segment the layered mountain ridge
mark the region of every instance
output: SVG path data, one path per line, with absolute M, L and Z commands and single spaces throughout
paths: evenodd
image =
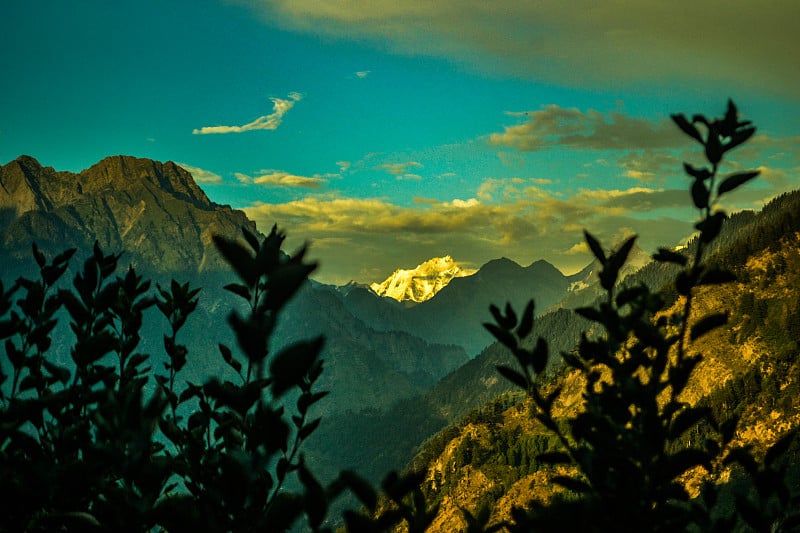
M 226 324 L 226 316 L 239 301 L 222 287 L 235 280 L 230 268 L 217 252 L 211 237 L 218 234 L 230 239 L 242 239 L 242 226 L 257 233 L 255 224 L 242 212 L 212 202 L 185 169 L 176 164 L 126 156 L 111 156 L 78 173 L 57 171 L 26 155 L 0 167 L 0 270 L 4 282 L 32 274 L 31 241 L 51 257 L 73 246 L 79 250 L 72 267 L 91 252 L 95 239 L 104 253 L 124 253 L 118 272 L 132 263 L 140 273 L 162 284 L 172 278 L 202 289 L 199 304 L 184 331 L 191 361 L 184 370 L 192 381 L 201 382 L 211 376 L 235 379 L 218 354 L 217 341 L 233 347 L 236 342 Z M 374 329 L 347 311 L 338 296 L 314 282 L 305 283 L 281 315 L 271 348 L 275 351 L 315 335 L 324 335 L 326 340 L 323 355 L 327 367 L 320 384 L 335 393 L 322 407 L 324 413 L 343 411 L 368 403 L 381 408 L 397 400 L 419 393 L 467 360 L 467 355 L 460 346 L 441 346 L 407 332 Z M 162 318 L 153 312 L 145 321 L 141 350 L 162 356 Z M 55 345 L 69 347 L 73 334 L 65 328 Z M 62 280 L 69 284 L 70 272 Z

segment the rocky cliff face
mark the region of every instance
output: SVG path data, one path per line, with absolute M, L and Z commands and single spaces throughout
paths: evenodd
M 30 241 L 35 241 L 44 249 L 55 253 L 69 247 L 83 248 L 92 245 L 96 239 L 103 249 L 109 251 L 126 251 L 135 264 L 160 270 L 206 271 L 224 267 L 224 263 L 214 248 L 211 238 L 216 233 L 232 238 L 239 236 L 243 225 L 255 232 L 255 226 L 243 213 L 211 202 L 187 171 L 172 162 L 164 163 L 127 156 L 108 157 L 80 173 L 62 172 L 41 165 L 32 157 L 22 156 L 0 168 L 0 243 L 14 257 L 29 257 Z

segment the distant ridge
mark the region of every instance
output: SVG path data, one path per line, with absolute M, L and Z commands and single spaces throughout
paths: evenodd
M 507 258 L 500 258 L 488 262 L 472 275 L 452 278 L 435 296 L 412 306 L 403 307 L 393 300 L 376 296 L 374 291 L 352 286 L 346 291 L 339 291 L 348 310 L 371 327 L 380 330 L 394 330 L 405 331 L 435 344 L 452 344 L 461 346 L 473 357 L 493 341 L 493 337 L 479 325 L 492 317 L 487 309 L 493 303 L 503 306 L 507 301 L 518 307 L 523 307 L 529 298 L 536 296 L 537 310 L 543 310 L 561 301 L 568 293 L 569 279 L 555 267 L 543 259 L 524 267 Z
M 44 250 L 57 253 L 69 247 L 85 248 L 92 246 L 96 239 L 106 252 L 125 250 L 134 263 L 156 270 L 203 271 L 224 268 L 224 263 L 212 244 L 212 235 L 218 234 L 233 238 L 241 237 L 241 227 L 245 226 L 256 232 L 255 225 L 243 212 L 211 202 L 189 173 L 174 162 L 162 162 L 122 155 L 107 157 L 79 173 L 63 172 L 43 166 L 33 157 L 23 155 L 0 167 L 0 243 L 15 258 L 30 258 L 30 243 L 35 240 Z

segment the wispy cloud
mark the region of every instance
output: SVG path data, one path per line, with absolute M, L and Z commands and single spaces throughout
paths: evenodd
M 457 0 L 424 0 L 352 2 L 325 2 L 317 0 L 237 0 L 255 7 L 270 23 L 315 34 L 321 33 L 344 39 L 370 40 L 401 53 L 442 56 L 481 71 L 502 72 L 566 86 L 618 87 L 625 84 L 661 86 L 666 80 L 687 87 L 702 83 L 722 87 L 747 87 L 797 100 L 800 71 L 796 58 L 797 22 L 800 18 L 800 3 L 795 0 L 772 0 L 768 5 L 724 0 L 707 0 L 680 4 L 651 0 L 633 2 L 559 1 L 501 0 L 492 3 Z
M 648 149 L 633 151 L 617 159 L 617 164 L 622 171 L 622 176 L 647 183 L 655 183 L 662 184 L 666 182 L 667 178 L 679 174 L 683 159 L 670 151 L 662 150 L 652 150 Z
M 279 187 L 288 188 L 294 188 L 317 189 L 326 184 L 332 175 L 321 176 L 315 175 L 310 177 L 297 175 L 281 171 L 271 171 L 252 177 L 243 173 L 236 173 L 235 176 L 240 183 L 248 185 L 250 184 Z
M 524 116 L 529 119 L 521 124 L 505 127 L 503 133 L 494 133 L 489 136 L 489 142 L 494 145 L 511 147 L 521 151 L 536 151 L 551 148 L 630 150 L 635 149 L 647 149 L 679 146 L 686 143 L 680 133 L 667 118 L 657 122 L 629 116 L 619 112 L 601 113 L 591 109 L 585 112 L 575 108 L 565 108 L 555 105 L 548 105 L 541 110 L 522 113 L 509 113 L 513 116 Z
M 221 183 L 222 179 L 220 175 L 210 171 L 184 163 L 176 163 L 181 167 L 190 173 L 195 181 L 199 183 L 212 184 Z
M 383 170 L 393 175 L 398 176 L 402 176 L 407 174 L 408 169 L 413 168 L 423 168 L 423 165 L 421 163 L 414 161 L 408 161 L 410 162 L 392 163 L 385 163 L 375 166 L 374 168 L 379 170 Z
M 239 133 L 257 130 L 276 130 L 281 124 L 284 116 L 294 105 L 294 104 L 302 99 L 302 94 L 295 92 L 289 94 L 287 99 L 275 98 L 271 98 L 273 105 L 273 113 L 258 117 L 253 121 L 240 126 L 227 126 L 223 125 L 217 126 L 207 126 L 199 128 L 193 130 L 193 134 L 216 134 Z

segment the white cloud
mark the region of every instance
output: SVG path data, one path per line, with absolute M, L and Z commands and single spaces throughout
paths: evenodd
M 449 204 L 455 207 L 463 208 L 467 208 L 472 207 L 479 205 L 479 201 L 475 198 L 471 198 L 467 200 L 455 199 Z
M 256 118 L 254 121 L 240 126 L 207 126 L 192 130 L 194 134 L 216 134 L 239 133 L 257 130 L 275 130 L 281 125 L 283 117 L 294 105 L 294 104 L 302 99 L 302 94 L 295 92 L 288 94 L 288 99 L 275 98 L 271 98 L 273 105 L 273 113 Z
M 222 178 L 218 174 L 201 168 L 189 165 L 185 163 L 176 163 L 181 167 L 190 173 L 195 181 L 199 183 L 211 184 L 222 183 Z
M 322 176 L 316 175 L 310 177 L 297 175 L 281 171 L 269 171 L 255 177 L 240 173 L 235 174 L 236 178 L 242 183 L 247 185 L 251 184 L 289 188 L 296 188 L 317 189 L 326 184 L 331 175 Z

